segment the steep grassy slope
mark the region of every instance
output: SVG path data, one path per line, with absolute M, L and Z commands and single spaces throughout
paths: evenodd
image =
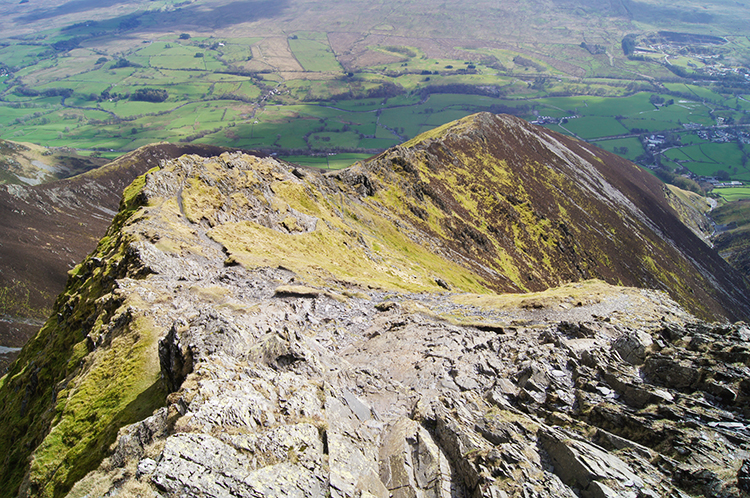
M 566 282 L 596 277 L 611 283 L 666 290 L 678 301 L 702 317 L 745 318 L 749 313 L 746 283 L 731 270 L 721 258 L 681 223 L 669 203 L 663 184 L 628 161 L 581 142 L 528 124 L 517 118 L 484 113 L 440 127 L 351 170 L 346 174 L 365 183 L 373 206 L 383 205 L 439 243 L 442 253 L 464 262 L 498 291 L 540 290 Z
M 59 496 L 103 458 L 119 427 L 144 417 L 163 402 L 163 393 L 154 357 L 157 337 L 145 316 L 133 312 L 132 303 L 116 294 L 116 278 L 138 275 L 138 269 L 131 268 L 126 257 L 128 235 L 120 231 L 137 207 L 137 195 L 143 184 L 142 178 L 126 190 L 120 212 L 94 253 L 72 271 L 65 290 L 57 299 L 53 315 L 29 343 L 1 382 L 0 397 L 5 428 L 0 435 L 2 496 L 15 496 L 19 487 L 32 496 Z
M 236 152 L 208 158 L 190 154 L 165 162 L 130 185 L 113 225 L 90 257 L 73 271 L 49 321 L 25 349 L 0 386 L 0 452 L 4 459 L 0 472 L 1 496 L 14 496 L 20 487 L 22 496 L 59 497 L 106 456 L 120 426 L 142 418 L 165 400 L 159 374 L 157 340 L 205 312 L 225 311 L 242 320 L 205 333 L 206 347 L 230 333 L 244 337 L 242 347 L 263 349 L 254 335 L 277 334 L 259 323 L 269 320 L 286 336 L 296 335 L 289 313 L 260 317 L 263 304 L 249 290 L 267 296 L 325 296 L 347 308 L 347 300 L 403 295 L 440 297 L 448 290 L 457 295 L 454 304 L 481 303 L 489 309 L 501 307 L 494 293 L 541 290 L 564 283 L 597 277 L 612 283 L 664 289 L 696 314 L 724 320 L 750 317 L 747 290 L 726 264 L 676 218 L 658 181 L 621 159 L 511 117 L 482 114 L 454 122 L 348 170 L 327 174 Z M 522 299 L 521 308 L 576 306 L 571 290 Z M 347 343 L 344 318 L 323 343 Z M 618 292 L 611 287 L 601 286 L 606 295 Z M 478 323 L 482 316 L 463 317 Z M 436 313 L 422 305 L 420 313 Z M 307 316 L 303 307 L 294 316 Z
M 728 203 L 713 211 L 711 215 L 715 222 L 726 227 L 712 239 L 716 248 L 729 263 L 746 277 L 750 279 L 750 221 L 750 200 L 741 200 Z

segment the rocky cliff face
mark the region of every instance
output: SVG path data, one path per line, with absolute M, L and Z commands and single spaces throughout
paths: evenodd
M 344 172 L 326 175 L 239 153 L 210 158 L 186 156 L 166 162 L 127 188 L 119 215 L 95 252 L 75 270 L 50 319 L 2 381 L 2 496 L 571 496 L 736 496 L 750 489 L 748 414 L 750 331 L 744 324 L 707 324 L 689 312 L 728 318 L 742 315 L 747 304 L 740 283 L 714 259 L 697 259 L 705 247 L 682 225 L 673 226 L 661 187 L 626 164 L 598 160 L 586 146 L 508 118 L 483 115 L 460 121 Z M 672 292 L 611 285 L 602 280 L 655 284 Z M 538 292 L 500 294 L 511 289 Z

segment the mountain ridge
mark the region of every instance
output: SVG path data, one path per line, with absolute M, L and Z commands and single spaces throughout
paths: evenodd
M 725 322 L 744 311 L 731 275 L 717 275 L 718 291 L 689 262 L 707 248 L 685 226 L 670 227 L 675 217 L 657 182 L 628 163 L 600 164 L 589 146 L 505 116 L 478 115 L 451 126 L 344 171 L 327 173 L 301 169 L 274 159 L 233 152 L 214 157 L 187 155 L 165 161 L 125 189 L 120 211 L 93 253 L 73 270 L 50 318 L 0 383 L 3 496 L 95 496 L 160 491 L 168 496 L 285 493 L 387 496 L 397 488 L 448 495 L 513 496 L 532 488 L 538 496 L 627 495 L 633 487 L 646 497 L 714 487 L 730 494 L 745 484 L 741 462 L 727 455 L 744 455 L 747 398 L 747 326 Z M 595 216 L 579 214 L 591 207 L 619 233 L 632 226 L 629 241 L 647 241 L 653 263 L 667 261 L 675 286 L 639 258 L 631 259 L 633 280 L 644 274 L 668 287 L 690 310 L 723 319 L 724 325 L 702 323 L 664 293 L 588 280 L 601 271 L 591 240 L 604 240 L 623 255 L 628 247 L 615 245 L 605 229 L 588 239 L 581 236 Z M 527 290 L 532 284 L 521 270 L 546 259 L 564 262 L 579 281 L 545 292 L 512 296 L 497 293 L 504 286 Z M 545 159 L 544 177 L 559 181 L 564 169 L 584 168 L 585 174 L 546 197 L 530 187 L 543 181 L 531 173 L 513 174 L 536 154 Z M 503 198 L 483 193 L 482 167 L 501 179 Z M 698 485 L 690 480 L 705 453 L 719 461 Z M 519 259 L 503 259 L 502 234 L 524 250 Z M 622 191 L 601 172 L 626 168 Z M 681 280 L 694 285 L 702 304 L 681 293 Z M 660 244 L 652 227 L 674 234 L 674 245 Z M 592 459 L 615 471 L 581 471 Z M 702 443 L 700 431 L 732 435 Z M 540 272 L 534 276 L 546 290 L 554 277 Z M 595 432 L 604 451 L 585 442 Z M 696 447 L 690 459 L 680 456 L 685 445 Z M 675 423 L 687 415 L 696 425 L 683 427 Z M 727 269 L 719 257 L 705 264 Z M 542 463 L 546 457 L 556 462 L 552 471 Z M 664 219 L 640 219 L 655 212 Z
M 435 197 L 456 198 L 451 189 L 463 175 L 464 184 L 486 176 L 490 168 L 475 159 L 484 155 L 492 165 L 492 158 L 515 158 L 515 161 L 500 162 L 502 171 L 496 169 L 505 199 L 484 201 L 484 210 L 473 224 L 475 230 L 483 219 L 503 224 L 473 236 L 480 239 L 497 234 L 524 232 L 516 240 L 497 243 L 506 254 L 516 253 L 513 258 L 522 262 L 515 270 L 533 277 L 541 275 L 532 268 L 541 263 L 551 269 L 552 279 L 541 278 L 541 286 L 533 286 L 528 290 L 538 290 L 570 280 L 597 277 L 614 283 L 667 289 L 671 275 L 655 275 L 661 267 L 668 274 L 680 275 L 671 257 L 659 256 L 657 248 L 662 240 L 685 254 L 692 263 L 705 265 L 696 280 L 682 282 L 682 298 L 671 292 L 678 301 L 694 303 L 689 306 L 695 313 L 697 304 L 711 298 L 705 294 L 706 284 L 700 280 L 724 279 L 724 298 L 732 302 L 724 312 L 708 304 L 712 311 L 703 310 L 704 315 L 728 313 L 735 318 L 749 315 L 743 294 L 746 284 L 706 245 L 698 242 L 678 219 L 669 203 L 662 183 L 630 162 L 581 142 L 529 124 L 517 118 L 506 116 L 500 118 L 484 113 L 444 126 L 404 144 L 413 146 L 408 155 L 415 158 L 411 167 L 396 157 L 391 163 L 411 177 L 405 182 L 423 186 L 420 177 L 430 177 L 429 163 L 445 165 L 457 172 L 450 186 L 434 181 L 434 176 L 446 174 L 446 168 L 435 173 L 432 180 L 436 194 L 407 191 L 409 199 L 434 203 Z M 641 224 L 656 235 L 648 240 L 637 240 L 628 235 L 628 224 Z M 548 230 L 546 236 L 557 240 L 540 242 L 533 232 L 535 222 Z M 629 253 L 640 251 L 641 265 L 650 265 L 648 269 L 636 270 L 625 268 L 635 263 Z M 590 196 L 588 211 L 577 205 L 570 191 L 582 197 Z M 513 244 L 534 247 L 538 255 L 517 254 Z M 513 130 L 533 139 L 527 146 L 523 144 L 523 136 L 507 138 L 503 130 Z M 513 281 L 517 289 L 499 287 L 503 291 L 525 290 L 528 283 L 517 277 Z M 582 224 L 599 235 L 595 243 L 587 242 Z M 396 147 L 368 165 L 388 163 L 388 154 L 398 154 Z M 574 159 L 578 153 L 577 172 L 565 163 L 565 154 Z M 570 245 L 574 254 L 567 258 L 558 257 L 565 244 Z M 463 222 L 472 218 L 471 214 L 464 209 L 456 214 Z M 463 196 L 482 206 L 480 196 L 469 193 Z M 490 129 L 496 134 L 490 142 L 480 131 Z M 439 143 L 434 136 L 447 133 L 448 140 Z M 465 138 L 450 142 L 450 136 L 457 131 L 456 136 Z M 484 188 L 486 192 L 497 178 L 491 178 Z M 607 230 L 618 230 L 611 237 L 601 233 Z M 612 269 L 601 263 L 611 258 Z M 618 212 L 628 214 L 628 219 L 619 219 Z M 576 255 L 577 240 L 584 245 Z M 390 165 L 386 164 L 378 170 L 387 172 Z M 451 200 L 451 205 L 460 207 L 462 203 Z M 448 148 L 448 153 L 441 153 L 440 146 Z M 701 296 L 689 297 L 692 292 L 699 292 Z M 478 143 L 484 144 L 478 151 L 474 145 Z M 532 208 L 522 209 L 526 201 Z M 463 147 L 463 155 L 455 156 Z

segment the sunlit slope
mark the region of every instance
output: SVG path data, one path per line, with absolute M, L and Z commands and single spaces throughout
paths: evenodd
M 735 317 L 748 314 L 744 282 L 731 271 L 722 259 L 682 224 L 669 204 L 662 183 L 626 160 L 581 142 L 531 125 L 514 117 L 478 114 L 440 127 L 347 172 L 368 179 L 371 206 L 383 206 L 418 229 L 443 254 L 470 267 L 497 291 L 540 290 L 566 282 L 597 277 L 612 283 L 662 289 L 699 314 Z

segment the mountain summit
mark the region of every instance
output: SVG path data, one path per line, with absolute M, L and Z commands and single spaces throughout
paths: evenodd
M 658 180 L 618 157 L 512 117 L 479 114 L 445 125 L 347 170 L 325 173 L 237 152 L 207 158 L 189 154 L 165 161 L 126 188 L 118 215 L 92 255 L 74 269 L 50 319 L 26 347 L 1 383 L 2 496 L 212 496 L 682 496 L 686 493 L 735 493 L 750 486 L 750 461 L 741 462 L 748 442 L 747 326 L 726 322 L 750 316 L 747 287 L 714 252 L 678 221 Z M 709 325 L 694 316 L 725 322 Z

